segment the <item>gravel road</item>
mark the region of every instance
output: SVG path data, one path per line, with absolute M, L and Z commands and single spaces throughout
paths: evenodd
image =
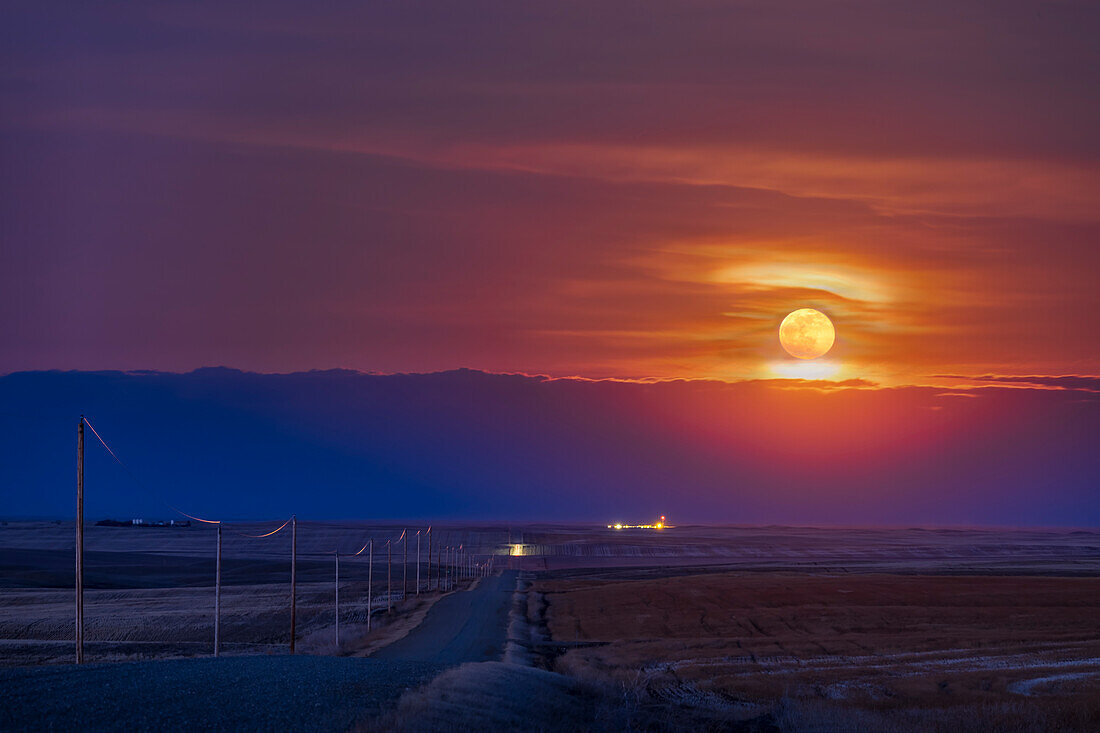
M 517 571 L 505 571 L 501 574 L 482 579 L 477 588 L 471 591 L 453 593 L 441 599 L 430 609 L 423 622 L 407 636 L 383 648 L 370 657 L 375 660 L 411 661 L 445 665 L 456 665 L 468 662 L 500 661 L 507 636 L 508 614 L 517 580 Z
M 184 727 L 202 730 L 346 730 L 358 721 L 378 715 L 406 691 L 430 681 L 446 667 L 467 662 L 499 660 L 505 643 L 508 611 L 516 581 L 515 571 L 483 579 L 475 590 L 452 593 L 435 603 L 421 624 L 407 636 L 368 658 L 305 656 L 266 656 L 182 659 L 141 662 L 0 669 L 0 731 L 75 730 L 177 730 Z
M 75 730 L 177 730 L 184 728 L 203 730 L 346 730 L 358 720 L 378 714 L 405 691 L 431 680 L 442 670 L 441 666 L 419 662 L 381 661 L 371 659 L 305 656 L 259 656 L 253 657 L 186 659 L 128 663 L 57 666 L 0 670 L 0 731 Z

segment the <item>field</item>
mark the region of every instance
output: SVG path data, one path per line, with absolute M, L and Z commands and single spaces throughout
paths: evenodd
M 1025 544 L 1032 550 L 1020 552 L 1024 573 L 1013 573 L 1002 552 L 989 552 L 982 542 L 930 541 L 911 545 L 874 543 L 857 535 L 845 548 L 833 534 L 832 558 L 821 533 L 786 540 L 784 544 L 809 543 L 820 559 L 782 555 L 781 568 L 761 567 L 761 558 L 739 559 L 729 565 L 593 568 L 589 562 L 540 573 L 529 594 L 529 619 L 546 635 L 546 666 L 582 679 L 617 681 L 653 708 L 710 710 L 712 723 L 769 719 L 788 730 L 1094 730 L 1100 727 L 1100 580 L 1092 569 L 1097 550 L 1095 535 L 1049 535 L 1046 543 L 1002 532 L 996 543 L 1002 547 Z M 851 568 L 835 560 L 862 546 L 871 549 Z
M 171 528 L 86 527 L 85 616 L 86 657 L 90 661 L 140 660 L 212 654 L 214 613 L 215 531 L 209 527 Z M 392 584 L 396 614 L 379 613 L 388 606 L 386 540 L 400 537 L 403 527 L 301 522 L 298 527 L 297 592 L 297 647 L 305 653 L 335 653 L 335 567 L 332 548 L 355 554 L 369 537 L 376 537 L 372 590 L 373 634 L 366 636 L 368 562 L 366 555 L 341 558 L 341 653 L 364 653 L 395 632 L 389 625 L 422 616 L 426 606 L 439 596 L 427 593 L 427 542 L 422 543 L 422 597 L 415 598 L 415 533 L 409 549 L 409 601 L 401 602 L 403 543 L 393 543 Z M 57 522 L 5 522 L 0 528 L 0 666 L 18 666 L 73 661 L 73 524 Z M 224 655 L 286 653 L 290 636 L 290 531 L 261 540 L 242 536 L 272 530 L 275 525 L 238 524 L 224 531 L 221 631 Z M 442 529 L 433 532 L 435 542 L 478 548 L 481 535 L 475 530 Z
M 1100 730 L 1100 533 L 1085 530 L 895 529 L 832 529 L 765 527 L 675 527 L 661 531 L 613 531 L 599 526 L 436 527 L 436 543 L 463 546 L 523 573 L 527 592 L 510 624 L 511 660 L 525 660 L 564 677 L 542 677 L 502 667 L 469 667 L 403 699 L 393 722 L 452 716 L 459 702 L 473 710 L 494 696 L 498 677 L 581 706 L 607 729 L 872 730 L 876 731 Z M 212 646 L 214 534 L 208 527 L 157 529 L 90 527 L 87 533 L 86 631 L 90 661 L 208 656 Z M 402 527 L 303 521 L 298 528 L 298 649 L 308 654 L 366 654 L 409 630 L 439 596 L 433 592 L 396 604 L 398 614 L 387 614 L 385 540 L 399 537 Z M 72 524 L 9 522 L 0 527 L 0 663 L 10 667 L 72 660 Z M 227 655 L 282 654 L 289 641 L 289 538 L 286 531 L 264 541 L 241 536 L 274 527 L 255 523 L 227 530 L 223 563 L 223 649 Z M 335 648 L 334 547 L 351 554 L 375 536 L 373 635 L 365 636 L 367 563 L 361 557 L 341 559 L 341 649 Z M 491 703 L 500 720 L 523 720 L 524 708 Z M 394 545 L 392 576 L 396 595 L 403 579 L 400 543 Z M 410 590 L 415 587 L 415 542 L 410 545 Z M 548 725 L 558 717 L 544 712 L 538 715 Z

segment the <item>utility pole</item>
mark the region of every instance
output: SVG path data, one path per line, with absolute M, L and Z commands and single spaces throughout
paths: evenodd
M 403 574 L 402 597 L 402 601 L 407 600 L 408 563 L 407 565 L 408 553 L 408 546 L 407 527 L 403 532 Z
M 77 497 L 75 539 L 75 627 L 76 664 L 82 664 L 84 660 L 83 635 L 83 527 L 84 518 L 83 497 L 84 469 L 84 417 L 82 414 L 78 426 L 77 457 Z
M 432 563 L 431 540 L 431 527 L 429 527 L 426 533 L 427 539 L 427 549 L 426 588 L 429 593 L 431 590 L 431 571 Z
M 417 549 L 416 572 L 416 596 L 419 597 L 420 593 L 420 542 L 421 530 L 418 530 L 416 534 L 417 538 Z
M 336 651 L 339 652 L 339 624 L 340 620 L 339 603 L 339 552 L 337 551 L 335 555 L 335 608 L 336 612 L 335 629 Z
M 391 614 L 393 605 L 392 600 L 392 540 L 387 540 L 387 611 Z
M 368 570 L 367 608 L 367 631 L 370 632 L 371 628 L 372 606 L 372 593 L 373 571 L 373 538 L 370 538 L 369 543 Z
M 214 656 L 218 658 L 220 651 L 220 611 L 222 548 L 222 527 L 220 523 L 217 526 L 216 578 L 215 593 L 215 612 L 214 635 Z
M 296 630 L 296 524 L 296 516 L 292 515 L 291 525 L 292 527 L 292 552 L 291 575 L 291 601 L 290 646 L 290 654 L 295 654 Z

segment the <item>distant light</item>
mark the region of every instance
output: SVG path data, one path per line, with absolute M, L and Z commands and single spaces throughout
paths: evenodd
M 652 530 L 657 530 L 666 528 L 665 518 L 662 514 L 661 521 L 651 524 L 628 524 L 618 523 L 606 525 L 608 529 L 619 530 L 647 529 Z M 673 525 L 667 525 L 667 527 L 671 527 Z

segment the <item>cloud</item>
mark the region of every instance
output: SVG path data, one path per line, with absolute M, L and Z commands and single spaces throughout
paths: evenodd
M 1045 388 L 1100 393 L 1100 376 L 1084 375 L 999 375 L 987 374 L 978 376 L 950 375 L 932 375 L 936 379 L 955 380 L 976 383 L 997 383 L 1009 385 L 1017 385 L 1027 388 Z
M 772 325 L 793 307 L 818 304 L 836 316 L 844 377 L 903 383 L 930 372 L 995 373 L 1094 371 L 1100 336 L 1090 321 L 1095 295 L 1091 274 L 1100 266 L 1095 84 L 1097 9 L 1087 4 L 977 3 L 853 3 L 827 9 L 809 0 L 786 3 L 700 3 L 645 9 L 625 3 L 340 4 L 304 11 L 298 3 L 270 3 L 261 19 L 246 4 L 223 2 L 161 8 L 14 6 L 3 9 L 6 84 L 0 114 L 0 216 L 9 224 L 0 254 L 0 370 L 84 366 L 179 369 L 220 362 L 263 371 L 339 366 L 382 371 L 424 371 L 466 364 L 490 370 L 635 377 L 763 377 L 777 355 Z

